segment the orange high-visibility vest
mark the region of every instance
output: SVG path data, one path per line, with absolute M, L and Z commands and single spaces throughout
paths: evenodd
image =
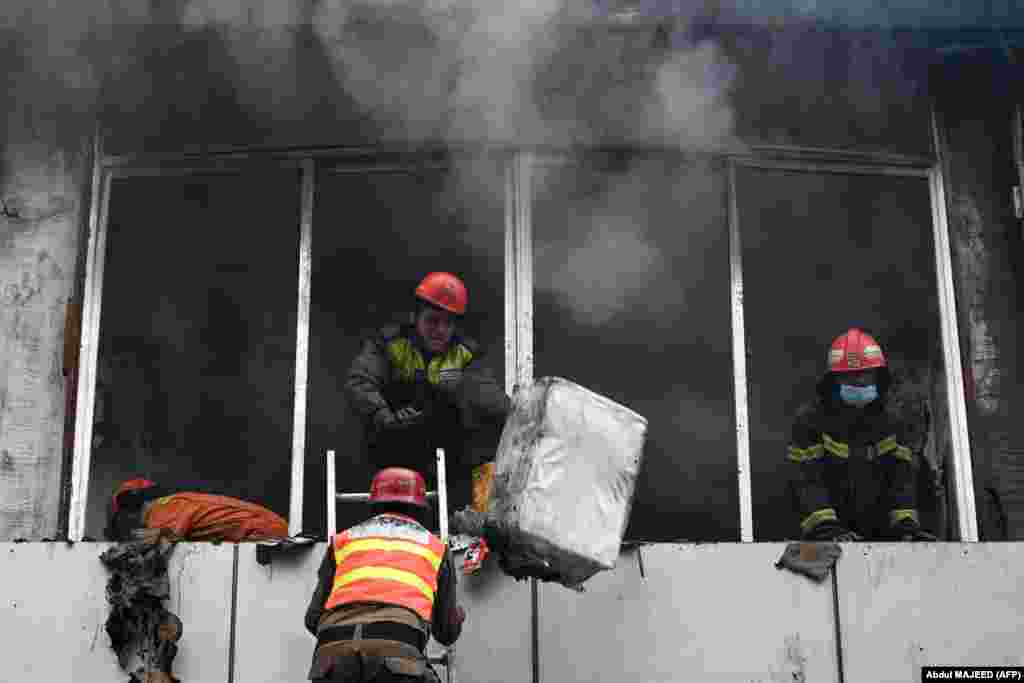
M 380 603 L 404 607 L 415 612 L 426 621 L 430 622 L 437 587 L 439 570 L 445 548 L 441 540 L 410 518 L 398 515 L 379 515 L 336 536 L 334 543 L 336 570 L 332 591 L 325 604 L 325 610 L 352 603 Z

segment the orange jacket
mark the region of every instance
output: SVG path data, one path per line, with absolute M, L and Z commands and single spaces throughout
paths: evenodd
M 336 536 L 334 543 L 336 569 L 332 590 L 324 606 L 325 611 L 350 603 L 377 603 L 394 605 L 407 608 L 415 612 L 426 622 L 431 622 L 441 562 L 445 554 L 445 547 L 441 540 L 410 518 L 401 515 L 385 514 L 373 518 Z
M 285 519 L 270 510 L 256 504 L 221 495 L 186 492 L 179 492 L 155 499 L 147 505 L 144 515 L 144 524 L 147 529 L 168 529 L 186 541 L 220 541 L 233 542 L 270 540 L 288 537 L 288 525 Z

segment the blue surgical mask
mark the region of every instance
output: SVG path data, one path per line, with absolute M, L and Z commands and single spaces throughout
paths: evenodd
M 876 385 L 861 386 L 842 384 L 839 387 L 839 396 L 843 403 L 853 406 L 862 407 L 870 403 L 878 398 L 878 391 Z

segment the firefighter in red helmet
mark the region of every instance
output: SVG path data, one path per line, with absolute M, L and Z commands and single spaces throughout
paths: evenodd
M 403 468 L 387 468 L 378 472 L 371 485 L 370 502 L 373 515 L 370 519 L 337 535 L 330 543 L 319 571 L 317 585 L 306 613 L 305 625 L 317 639 L 309 680 L 354 683 L 436 680 L 424 652 L 429 636 L 448 646 L 459 637 L 466 614 L 456 601 L 456 576 L 449 553 L 442 541 L 423 526 L 427 508 L 425 480 L 419 473 Z
M 475 432 L 489 428 L 496 438 L 510 409 L 510 400 L 482 361 L 482 354 L 478 343 L 460 334 L 459 323 L 468 306 L 468 292 L 460 278 L 448 272 L 431 272 L 415 287 L 414 312 L 410 322 L 385 328 L 366 340 L 350 367 L 345 384 L 346 396 L 350 406 L 363 422 L 369 459 L 377 467 L 397 466 L 408 467 L 424 473 L 433 486 L 432 466 L 436 447 L 445 448 L 453 467 L 480 465 L 480 461 L 471 461 L 464 446 L 467 438 Z
M 816 399 L 801 407 L 794 421 L 788 451 L 788 459 L 793 470 L 792 482 L 795 505 L 799 513 L 801 534 L 804 539 L 841 541 L 868 540 L 928 541 L 936 538 L 921 528 L 915 493 L 916 454 L 908 446 L 908 424 L 886 401 L 892 378 L 882 348 L 876 340 L 859 329 L 851 329 L 834 340 L 829 351 L 828 370 L 819 383 Z

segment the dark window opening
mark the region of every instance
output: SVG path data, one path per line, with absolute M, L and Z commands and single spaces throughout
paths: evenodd
M 347 373 L 365 338 L 388 326 L 409 321 L 414 307 L 414 289 L 427 272 L 448 271 L 460 276 L 468 290 L 469 304 L 459 331 L 480 343 L 483 361 L 504 388 L 504 231 L 504 182 L 501 165 L 485 160 L 457 162 L 450 170 L 418 169 L 396 172 L 335 173 L 324 171 L 319 177 L 314 222 L 312 292 L 304 509 L 304 526 L 310 532 L 325 529 L 325 453 L 335 450 L 338 492 L 367 492 L 376 467 L 367 456 L 363 424 L 350 409 L 343 389 Z M 448 466 L 449 510 L 469 504 L 471 461 L 475 458 L 493 459 L 499 434 L 483 432 L 473 437 L 461 455 L 450 454 Z M 340 530 L 366 518 L 369 510 L 363 503 L 342 503 L 337 506 L 337 525 Z M 434 453 L 427 448 L 417 456 L 432 464 Z
M 260 174 L 122 179 L 112 183 L 105 268 L 86 536 L 100 539 L 112 493 L 121 482 L 140 475 L 170 489 L 222 494 L 258 503 L 287 518 L 289 508 L 296 327 L 299 186 L 297 172 Z
M 648 437 L 626 538 L 647 541 L 722 541 L 739 539 L 739 511 L 732 369 L 728 239 L 724 172 L 704 162 L 687 164 L 669 160 L 613 160 L 589 157 L 574 165 L 549 166 L 536 172 L 534 209 L 534 376 L 562 376 L 631 408 L 648 419 Z
M 905 444 L 914 451 L 917 467 L 915 489 L 922 525 L 945 538 L 948 515 L 944 473 L 952 456 L 935 268 L 935 255 L 928 182 L 922 178 L 814 174 L 740 169 L 737 180 L 737 201 L 742 239 L 754 529 L 757 541 L 798 538 L 802 515 L 793 506 L 789 488 L 794 474 L 787 453 L 796 412 L 815 397 L 816 385 L 826 371 L 831 340 L 855 326 L 879 341 L 894 378 L 887 402 L 906 424 Z M 869 492 L 870 487 L 853 472 L 856 455 L 851 450 L 849 479 L 857 491 Z M 882 502 L 863 505 L 858 514 L 863 520 L 888 504 Z M 867 470 L 862 475 L 876 479 L 879 470 Z

